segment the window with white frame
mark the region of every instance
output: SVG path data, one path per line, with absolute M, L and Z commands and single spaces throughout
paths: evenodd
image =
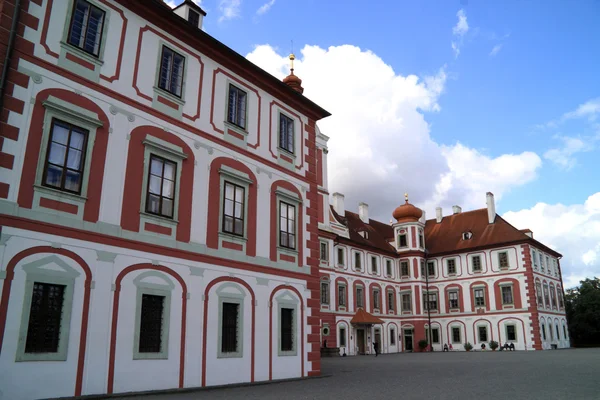
M 544 284 L 544 294 L 545 306 L 549 308 L 550 306 L 550 302 L 548 286 L 545 282 Z
M 69 30 L 68 43 L 96 57 L 99 56 L 105 19 L 105 13 L 104 11 L 85 0 L 76 0 L 73 10 Z
M 550 286 L 550 291 L 551 303 L 553 308 L 557 308 L 556 294 L 555 289 L 553 285 Z
M 166 46 L 163 44 L 158 82 L 158 86 L 162 89 L 178 97 L 182 97 L 183 80 L 185 63 L 185 57 Z
M 478 326 L 478 330 L 479 342 L 487 342 L 488 340 L 487 330 L 487 326 Z
M 390 328 L 390 344 L 391 346 L 395 346 L 396 344 L 396 335 L 395 330 L 394 328 Z
M 339 343 L 340 347 L 345 347 L 346 345 L 346 328 L 344 327 L 340 327 L 339 330 L 339 336 L 340 338 Z
M 323 262 L 327 262 L 328 260 L 328 244 L 325 242 L 320 242 L 320 260 Z
M 418 242 L 419 240 L 418 246 L 419 244 L 419 248 L 423 249 L 424 247 L 424 237 L 423 230 L 421 229 L 419 229 Z
M 564 308 L 564 301 L 561 288 L 559 287 L 557 287 L 557 293 L 559 308 L 562 309 Z
M 542 335 L 543 341 L 546 341 L 547 339 L 546 332 L 546 328 L 545 323 L 542 323 L 541 327 L 542 329 Z
M 152 214 L 168 218 L 173 218 L 175 197 L 176 190 L 177 164 L 172 161 L 154 154 L 150 154 L 150 167 L 148 173 L 148 184 L 146 196 L 146 212 Z
M 346 286 L 344 285 L 339 284 L 338 287 L 338 306 L 341 307 L 345 307 L 346 305 Z
M 562 325 L 563 329 L 563 336 L 565 340 L 568 339 L 567 334 L 566 324 L 565 326 L 564 324 Z
M 455 275 L 456 273 L 456 260 L 452 258 L 453 259 L 449 259 L 446 261 L 447 265 L 447 271 L 448 275 Z
M 509 341 L 517 341 L 517 336 L 516 325 L 512 324 L 508 324 L 504 327 L 506 327 L 506 340 Z
M 294 154 L 294 121 L 290 118 L 283 114 L 280 114 L 279 129 L 279 147 L 284 150 L 290 153 Z
M 287 203 L 283 201 L 280 201 L 280 222 L 279 226 L 280 234 L 280 246 L 285 248 L 292 249 L 296 249 L 296 208 L 294 205 Z
M 395 307 L 394 303 L 394 292 L 390 290 L 388 290 L 387 295 L 387 305 L 388 311 L 394 311 Z
M 541 307 L 544 307 L 544 304 L 542 292 L 542 287 L 540 282 L 537 282 L 536 285 L 536 292 L 538 305 Z
M 425 262 L 426 261 L 422 260 L 421 259 L 420 264 L 421 278 L 425 278 Z
M 243 357 L 243 336 L 244 330 L 243 326 L 244 318 L 244 299 L 246 294 L 240 286 L 234 283 L 224 283 L 218 288 L 217 293 L 219 300 L 218 343 L 217 346 L 217 358 L 239 358 Z
M 448 292 L 449 308 L 452 309 L 457 309 L 459 308 L 458 291 L 453 290 Z
M 435 276 L 435 263 L 432 261 L 431 261 L 427 263 L 427 272 L 430 277 L 433 276 Z
M 500 269 L 505 269 L 509 268 L 509 266 L 508 253 L 504 251 L 498 253 L 498 261 Z
M 475 306 L 478 307 L 484 307 L 485 305 L 485 295 L 484 288 L 474 288 L 473 290 L 474 294 L 474 298 Z
M 456 344 L 462 342 L 461 339 L 461 331 L 460 327 L 452 327 L 451 330 L 452 339 L 452 343 Z
M 230 302 L 224 301 L 222 304 L 221 338 L 221 353 L 225 354 L 230 353 L 235 353 L 239 352 L 239 328 L 240 304 L 236 302 Z
M 361 264 L 361 257 L 360 253 L 356 252 L 354 254 L 354 266 L 355 270 L 360 270 L 362 269 Z
M 558 324 L 555 324 L 556 334 L 557 341 L 558 340 L 560 340 L 560 333 Z
M 427 310 L 434 311 L 438 311 L 438 297 L 437 293 L 433 292 L 428 292 L 430 293 L 425 292 L 423 295 L 423 302 L 424 310 L 427 311 Z
M 551 260 L 553 261 L 553 265 L 554 275 L 557 276 L 558 276 L 559 270 L 558 272 L 558 267 L 557 260 L 555 259 Z
M 337 251 L 338 258 L 337 262 L 339 266 L 344 266 L 345 264 L 345 256 L 344 249 L 342 248 L 338 248 Z
M 380 305 L 380 293 L 379 289 L 373 289 L 372 295 L 373 297 L 373 305 L 374 309 L 378 310 L 381 308 Z
M 554 339 L 553 327 L 552 322 L 549 322 L 548 325 L 548 329 L 550 336 L 550 340 L 553 341 Z
M 537 254 L 536 250 L 532 249 L 532 257 L 534 269 L 537 270 L 538 268 L 538 261 Z
M 548 273 L 551 275 L 553 273 L 552 266 L 550 262 L 550 260 L 548 256 L 545 256 L 545 264 L 547 265 L 548 269 Z
M 541 271 L 542 272 L 544 272 L 545 271 L 543 254 L 540 251 L 539 253 L 539 260 Z
M 378 270 L 377 265 L 377 257 L 375 256 L 371 256 L 371 271 L 373 274 L 377 274 Z
M 321 304 L 324 305 L 329 305 L 329 282 L 325 280 L 324 280 L 322 281 L 321 282 Z
M 364 294 L 363 287 L 359 286 L 357 286 L 356 289 L 356 307 L 359 308 L 364 308 Z
M 412 311 L 411 298 L 411 294 L 409 293 L 402 293 L 402 311 L 405 312 L 410 312 Z
M 474 255 L 473 257 L 472 255 L 472 260 L 473 272 L 482 272 L 481 257 L 480 255 Z
M 222 225 L 222 231 L 228 233 L 239 236 L 244 236 L 245 196 L 245 189 L 244 187 L 228 181 L 224 181 L 224 187 Z
M 392 275 L 392 264 L 391 260 L 386 260 L 386 275 L 389 277 L 393 276 Z
M 400 262 L 401 276 L 404 277 L 409 277 L 410 274 L 409 269 L 409 262 L 407 261 L 402 261 Z
M 295 350 L 294 329 L 295 309 L 284 307 L 280 307 L 280 352 L 291 352 Z
M 512 285 L 503 285 L 502 287 L 501 285 L 502 304 L 505 305 L 513 305 L 513 289 Z
M 398 235 L 398 246 L 399 248 L 403 248 L 408 247 L 407 239 L 407 235 L 406 233 L 402 233 Z
M 233 84 L 229 84 L 228 102 L 227 121 L 243 129 L 246 129 L 247 119 L 247 93 Z

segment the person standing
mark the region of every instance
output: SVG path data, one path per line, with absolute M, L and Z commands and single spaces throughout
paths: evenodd
M 375 340 L 373 343 L 374 351 L 375 351 L 375 355 L 377 358 L 378 354 L 378 344 Z

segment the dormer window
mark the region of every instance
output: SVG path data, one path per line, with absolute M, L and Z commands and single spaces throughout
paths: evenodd
M 401 233 L 398 237 L 398 246 L 399 248 L 403 248 L 408 246 L 407 241 L 407 237 L 406 233 Z
M 471 231 L 468 231 L 463 233 L 463 240 L 468 240 L 472 238 L 473 234 Z
M 196 12 L 190 9 L 188 13 L 188 22 L 192 25 L 196 27 L 200 27 L 199 26 L 200 15 Z
M 358 232 L 361 237 L 363 237 L 363 238 L 368 240 L 369 236 L 368 237 L 368 232 L 365 230 Z

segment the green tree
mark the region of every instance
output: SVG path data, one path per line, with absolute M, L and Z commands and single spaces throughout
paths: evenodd
M 577 347 L 586 346 L 600 346 L 600 279 L 595 277 L 594 279 L 586 279 L 580 282 L 580 286 L 566 291 L 566 310 L 569 327 L 570 336 L 572 345 Z

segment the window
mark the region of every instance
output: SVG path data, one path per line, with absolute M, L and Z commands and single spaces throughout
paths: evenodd
M 373 296 L 373 303 L 374 309 L 380 309 L 380 293 L 378 289 L 374 289 L 372 294 Z
M 185 58 L 180 54 L 163 45 L 162 49 L 161 62 L 159 76 L 159 87 L 164 90 L 178 97 L 182 96 L 183 81 Z
M 230 84 L 229 87 L 227 120 L 228 122 L 238 126 L 243 129 L 246 129 L 246 119 L 247 97 L 247 93 L 234 85 Z
M 355 269 L 357 270 L 361 270 L 361 260 L 360 253 L 356 252 L 355 254 L 354 252 L 355 264 Z
M 463 240 L 468 240 L 472 238 L 473 234 L 472 232 L 468 231 L 467 232 L 463 232 L 462 236 L 463 238 Z
M 294 351 L 294 331 L 293 327 L 294 315 L 294 309 L 281 307 L 281 320 L 280 325 L 281 333 L 281 347 L 280 351 L 284 352 L 287 351 Z
M 482 268 L 481 263 L 481 258 L 478 254 L 477 256 L 473 256 L 472 259 L 473 271 L 476 272 L 481 272 Z
M 505 305 L 512 305 L 513 303 L 513 290 L 512 286 L 501 286 L 502 298 L 502 304 Z
M 390 330 L 390 344 L 391 346 L 395 346 L 396 344 L 396 335 L 395 330 L 396 329 L 392 328 Z
M 408 277 L 409 275 L 409 262 L 407 261 L 401 261 L 400 266 L 401 264 L 401 276 L 404 277 Z
M 424 293 L 423 296 L 423 300 L 424 310 L 438 311 L 437 298 L 437 293 Z
M 372 256 L 371 259 L 371 270 L 373 274 L 376 274 L 377 272 L 377 258 L 374 256 Z
M 84 0 L 76 0 L 76 4 L 73 8 L 73 14 L 71 19 L 70 32 L 68 38 L 68 43 L 98 58 L 100 49 L 105 17 L 105 12 Z
M 548 268 L 548 273 L 551 274 L 552 274 L 552 269 L 549 258 L 547 255 L 545 258 L 545 262 Z
M 394 303 L 394 294 L 392 291 L 388 291 L 387 296 L 387 305 L 388 311 L 394 311 L 395 308 Z
M 340 248 L 339 247 L 337 251 L 338 257 L 338 263 L 340 266 L 344 266 L 345 265 L 344 254 L 344 249 Z
M 338 285 L 338 306 L 343 307 L 347 306 L 346 305 L 346 287 L 342 285 Z
M 558 301 L 560 309 L 563 309 L 564 307 L 564 300 L 560 288 L 557 288 L 557 293 Z
M 544 294 L 545 306 L 548 307 L 550 306 L 550 302 L 548 289 L 548 285 L 546 284 L 544 284 Z
M 290 118 L 280 113 L 279 134 L 280 134 L 279 141 L 279 147 L 284 150 L 290 153 L 294 154 L 294 121 Z
M 424 278 L 425 276 L 425 261 L 423 260 L 422 259 L 420 263 L 421 277 Z
M 482 288 L 478 288 L 474 289 L 474 296 L 475 306 L 478 307 L 484 307 L 485 305 L 485 298 L 484 289 Z
M 536 287 L 537 301 L 539 306 L 543 307 L 544 305 L 542 294 L 542 288 L 540 283 L 538 282 L 536 283 Z
M 146 212 L 157 215 L 169 218 L 173 218 L 175 197 L 176 175 L 177 164 L 156 155 L 150 155 L 150 165 L 148 178 L 148 182 L 146 206 Z
M 548 328 L 548 329 L 550 336 L 550 340 L 552 341 L 554 340 L 554 336 L 552 328 L 552 323 L 549 323 Z
M 479 342 L 487 342 L 487 327 L 485 326 L 479 326 L 478 328 L 479 338 Z
M 322 282 L 321 283 L 321 304 L 324 305 L 329 305 L 329 283 L 324 281 Z
M 221 353 L 236 353 L 239 351 L 238 334 L 239 310 L 240 304 L 234 303 L 222 302 L 221 350 Z
M 160 353 L 163 345 L 162 339 L 163 321 L 165 296 L 146 294 L 142 294 L 141 310 L 140 317 L 139 347 L 138 349 L 139 353 Z
M 535 250 L 532 250 L 532 258 L 534 266 L 534 269 L 537 270 L 538 268 L 538 263 L 537 254 Z
M 411 294 L 409 293 L 405 293 L 403 294 L 402 295 L 402 311 L 405 312 L 411 312 Z
M 194 26 L 197 27 L 199 27 L 199 18 L 200 18 L 198 13 L 192 10 L 189 10 L 188 13 L 188 22 Z
M 46 160 L 44 168 L 43 185 L 59 190 L 77 194 L 81 193 L 85 154 L 87 145 L 88 131 L 68 123 L 56 119 L 52 119 L 52 123 Z
M 326 262 L 328 261 L 328 247 L 327 243 L 323 242 L 321 242 L 320 245 L 320 260 Z
M 357 308 L 363 308 L 364 306 L 363 292 L 363 288 L 361 287 L 357 287 L 356 290 L 356 304 Z
M 339 343 L 340 347 L 345 347 L 346 345 L 346 328 L 344 327 L 340 327 L 339 332 L 340 338 Z
M 563 336 L 566 341 L 567 338 L 567 330 L 565 325 L 563 325 Z
M 543 254 L 541 252 L 537 254 L 539 254 L 539 259 L 541 271 L 544 272 L 545 268 L 544 269 Z
M 458 297 L 458 292 L 456 291 L 452 291 L 448 293 L 449 303 L 450 310 L 451 309 L 455 309 L 459 308 Z
M 424 239 L 423 230 L 419 230 L 418 241 L 419 248 L 424 248 Z
M 435 263 L 433 262 L 428 262 L 427 265 L 428 271 L 428 275 L 431 276 L 435 276 Z
M 545 324 L 542 324 L 541 329 L 542 327 L 542 336 L 544 341 L 548 340 L 546 338 L 546 329 Z
M 557 260 L 555 259 L 553 259 L 553 267 L 555 276 L 558 276 L 558 271 L 559 273 L 558 269 Z
M 550 289 L 550 294 L 552 307 L 555 308 L 557 307 L 556 294 L 555 290 L 553 286 L 551 286 Z
M 555 325 L 556 331 L 556 336 L 557 340 L 560 340 L 560 333 L 558 324 Z
M 447 270 L 449 275 L 457 274 L 456 273 L 456 260 L 454 259 L 448 259 L 447 262 Z
M 295 218 L 296 214 L 295 210 L 295 206 L 284 202 L 280 200 L 280 246 L 291 249 L 295 249 Z
M 388 277 L 391 277 L 392 275 L 392 265 L 391 260 L 386 260 L 386 273 Z
M 439 334 L 439 330 L 437 327 L 433 327 L 431 333 L 431 338 L 432 344 L 439 344 L 440 342 Z
M 405 234 L 400 234 L 398 237 L 398 247 L 403 248 L 403 247 L 407 247 L 407 235 Z
M 507 341 L 515 341 L 517 340 L 516 331 L 516 326 L 514 325 L 506 325 L 506 335 Z
M 34 282 L 33 287 L 25 347 L 25 353 L 57 353 L 59 350 L 61 327 L 61 320 L 64 302 L 66 286 L 64 285 Z M 64 328 L 68 329 L 68 325 Z
M 508 256 L 507 252 L 500 252 L 498 253 L 499 267 L 502 269 L 508 268 L 509 267 Z
M 461 332 L 459 327 L 452 327 L 452 343 L 461 343 Z
M 229 233 L 240 236 L 244 236 L 244 212 L 245 192 L 245 188 L 241 186 L 225 181 L 224 189 L 225 191 L 223 213 L 223 232 Z

